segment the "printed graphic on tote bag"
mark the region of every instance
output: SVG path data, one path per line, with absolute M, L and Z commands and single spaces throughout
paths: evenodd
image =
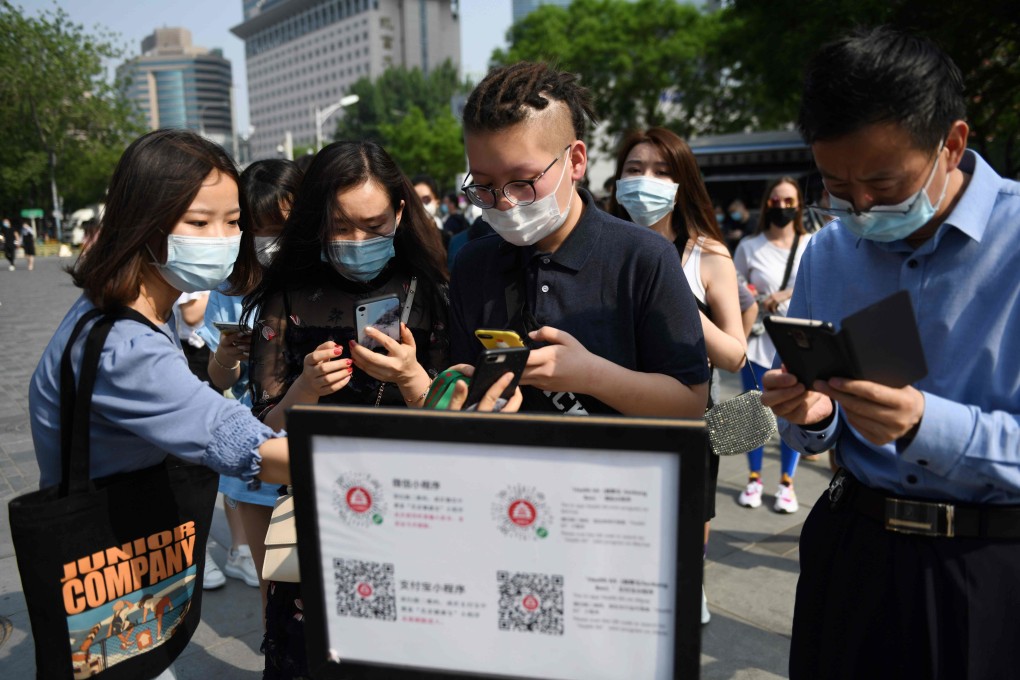
M 65 564 L 61 583 L 72 652 L 72 664 L 75 678 L 90 678 L 126 659 L 160 645 L 171 636 L 188 611 L 196 582 L 197 566 L 194 561 L 195 527 L 193 522 L 187 522 L 170 531 L 164 531 L 117 546 L 110 547 Z

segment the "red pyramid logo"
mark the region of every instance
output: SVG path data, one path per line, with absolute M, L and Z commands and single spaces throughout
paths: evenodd
M 516 500 L 510 504 L 508 511 L 509 519 L 515 524 L 522 527 L 531 525 L 535 522 L 537 513 L 534 506 L 529 502 L 525 500 Z
M 372 507 L 372 498 L 370 493 L 365 489 L 361 487 L 352 487 L 348 492 L 346 498 L 348 506 L 355 512 L 360 513 L 365 513 Z

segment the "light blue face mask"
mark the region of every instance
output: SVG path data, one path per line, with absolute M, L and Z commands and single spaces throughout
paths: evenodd
M 651 227 L 673 210 L 679 185 L 671 182 L 667 182 L 644 176 L 619 179 L 616 184 L 616 199 L 625 209 L 635 223 L 645 227 Z
M 888 242 L 905 239 L 926 224 L 933 218 L 946 194 L 949 180 L 947 175 L 941 194 L 934 205 L 930 201 L 927 191 L 934 178 L 942 148 L 940 144 L 935 164 L 925 184 L 919 191 L 902 202 L 894 205 L 881 205 L 862 212 L 855 211 L 852 204 L 829 193 L 830 209 L 823 211 L 838 217 L 840 222 L 852 233 L 860 238 L 881 242 Z
M 396 232 L 396 226 L 391 234 L 359 241 L 351 240 L 337 240 L 328 242 L 322 255 L 322 260 L 331 263 L 335 270 L 347 279 L 362 282 L 370 281 L 379 275 L 388 263 L 395 255 L 394 239 Z
M 241 236 L 223 237 L 204 237 L 172 235 L 167 235 L 167 262 L 160 265 L 153 254 L 153 264 L 167 283 L 181 292 L 190 293 L 215 289 L 230 276 L 239 252 Z

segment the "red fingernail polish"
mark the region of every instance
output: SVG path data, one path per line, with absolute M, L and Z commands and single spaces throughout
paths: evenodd
M 353 374 L 353 367 L 349 368 L 349 373 L 352 374 Z
M 350 367 L 354 364 L 353 360 L 348 359 L 347 362 L 347 366 Z
M 333 349 L 335 355 L 339 355 L 342 354 L 343 350 L 342 346 L 338 346 Z

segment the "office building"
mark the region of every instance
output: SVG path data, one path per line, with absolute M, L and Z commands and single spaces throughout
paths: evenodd
M 570 5 L 571 0 L 513 0 L 512 7 L 512 21 L 515 23 L 542 5 L 556 5 L 564 8 Z
M 129 60 L 119 67 L 117 74 L 127 80 L 126 94 L 136 105 L 140 115 L 149 129 L 171 127 L 192 129 L 234 152 L 233 88 L 231 63 L 223 57 L 221 50 L 193 46 L 191 32 L 183 28 L 159 28 L 143 40 L 141 55 Z
M 450 0 L 243 0 L 244 22 L 230 30 L 245 41 L 250 121 L 254 129 L 250 139 L 252 159 L 276 156 L 289 131 L 295 147 L 312 147 L 316 136 L 316 108 L 324 109 L 339 101 L 356 81 L 365 76 L 374 80 L 390 67 L 419 68 L 426 72 L 448 59 L 460 66 L 460 39 L 457 3 Z M 323 138 L 329 140 L 342 111 L 323 122 Z

